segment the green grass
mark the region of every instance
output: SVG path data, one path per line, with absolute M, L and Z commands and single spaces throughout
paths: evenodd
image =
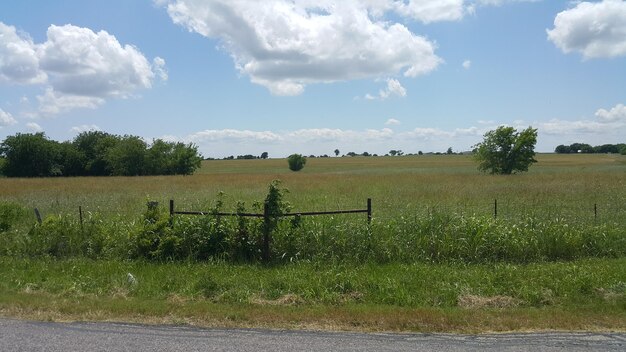
M 346 329 L 401 330 L 432 331 L 499 331 L 513 329 L 575 328 L 580 329 L 626 329 L 626 259 L 588 260 L 563 263 L 516 265 L 507 264 L 487 265 L 430 265 L 422 264 L 358 265 L 300 263 L 275 267 L 213 263 L 198 263 L 159 264 L 140 262 L 74 260 L 39 260 L 0 258 L 0 267 L 3 277 L 0 287 L 0 314 L 28 317 L 51 317 L 55 319 L 112 319 L 154 321 L 168 320 L 204 325 L 297 327 L 302 324 L 323 323 Z M 510 326 L 498 326 L 506 313 L 515 316 L 535 316 L 535 321 L 520 321 Z M 437 315 L 441 321 L 435 326 L 423 326 L 423 321 L 407 314 L 422 310 L 433 323 Z M 556 311 L 564 315 L 549 327 L 545 325 Z M 587 317 L 579 316 L 580 312 L 594 312 Z M 466 325 L 454 320 L 463 317 Z M 352 315 L 352 322 L 345 321 L 347 315 Z M 129 272 L 135 279 L 129 280 Z
M 301 327 L 343 329 L 478 332 L 537 329 L 626 330 L 626 206 L 626 157 L 615 155 L 541 155 L 528 173 L 509 176 L 480 175 L 470 156 L 371 157 L 310 159 L 302 172 L 289 172 L 285 159 L 265 160 L 205 161 L 201 170 L 194 176 L 16 179 L 0 178 L 0 315 L 53 320 L 75 319 L 186 323 L 208 326 L 238 326 Z M 177 217 L 168 228 L 165 205 L 173 198 L 179 210 L 209 210 L 217 205 L 217 192 L 224 192 L 222 211 L 234 211 L 237 201 L 244 201 L 248 211 L 261 211 L 252 204 L 264 200 L 269 183 L 278 178 L 289 191 L 284 197 L 296 212 L 364 208 L 367 197 L 373 199 L 374 220 L 369 227 L 364 214 L 306 218 L 297 226 L 285 220 L 273 234 L 271 265 L 259 265 L 260 222 L 252 220 L 240 225 L 236 219 Z M 161 201 L 160 220 L 146 221 L 157 215 L 145 213 L 147 200 Z M 45 215 L 44 225 L 35 225 L 34 206 Z M 498 219 L 493 219 L 493 200 L 498 199 Z M 78 207 L 84 208 L 84 224 L 79 224 Z M 128 280 L 128 272 L 136 278 L 135 284 Z M 244 252 L 252 259 L 241 260 Z

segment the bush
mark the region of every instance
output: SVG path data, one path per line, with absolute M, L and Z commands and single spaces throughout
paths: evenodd
M 295 171 L 299 171 L 303 168 L 306 163 L 306 157 L 305 157 L 300 154 L 293 154 L 289 156 L 287 160 L 289 165 L 290 170 Z

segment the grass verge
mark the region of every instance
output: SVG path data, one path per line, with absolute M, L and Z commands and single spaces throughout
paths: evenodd
M 21 259 L 2 257 L 0 261 L 0 316 L 29 319 L 63 321 L 79 320 L 123 321 L 150 323 L 187 324 L 199 326 L 327 329 L 332 330 L 450 332 L 468 333 L 541 330 L 626 330 L 626 259 L 595 259 L 561 263 L 465 265 L 403 264 L 350 266 L 330 263 L 302 263 L 272 267 L 250 265 L 175 263 L 160 264 L 141 262 L 73 260 Z

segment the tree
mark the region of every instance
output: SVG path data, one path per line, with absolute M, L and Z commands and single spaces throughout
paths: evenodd
M 336 156 L 337 157 L 338 157 L 340 153 L 339 149 L 335 149 L 334 152 Z
M 537 130 L 530 127 L 520 132 L 512 127 L 501 126 L 494 130 L 485 133 L 483 142 L 479 143 L 475 146 L 475 158 L 479 163 L 479 170 L 493 174 L 511 174 L 517 172 L 527 171 L 530 165 L 536 161 L 534 158 L 535 154 L 534 150 L 537 138 Z
M 145 174 L 145 161 L 147 146 L 145 142 L 141 138 L 134 136 L 125 136 L 113 147 L 108 149 L 106 154 L 105 159 L 110 167 L 112 175 L 125 176 L 135 176 Z
M 171 159 L 171 166 L 172 164 L 171 174 L 180 175 L 188 175 L 193 174 L 193 172 L 201 166 L 202 157 L 198 151 L 198 147 L 192 143 L 186 144 L 179 142 L 174 144 Z
M 302 169 L 306 163 L 306 157 L 305 157 L 300 154 L 293 154 L 289 156 L 287 160 L 288 160 L 289 169 L 293 171 L 298 171 Z
M 571 153 L 571 148 L 568 146 L 563 145 L 559 145 L 555 148 L 555 152 L 559 154 L 567 154 Z
M 0 153 L 5 159 L 2 170 L 3 174 L 9 177 L 41 177 L 59 175 L 61 172 L 59 166 L 59 143 L 48 139 L 43 132 L 32 134 L 25 134 L 19 133 L 14 136 L 8 136 L 0 146 Z
M 85 167 L 85 174 L 93 176 L 103 176 L 111 174 L 111 169 L 106 159 L 107 154 L 109 149 L 114 147 L 119 142 L 121 138 L 117 136 L 101 131 L 86 131 L 88 132 L 83 132 L 76 136 L 72 142 L 79 152 L 81 152 L 85 157 L 86 162 Z
M 453 150 L 452 147 L 449 147 L 446 152 L 446 154 L 450 155 L 453 154 Z
M 268 157 L 268 152 L 263 152 L 260 156 L 261 159 L 267 159 Z
M 395 150 L 390 150 L 389 153 L 391 156 L 395 156 L 397 153 L 397 151 Z

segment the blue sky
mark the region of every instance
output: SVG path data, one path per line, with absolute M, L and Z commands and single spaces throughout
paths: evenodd
M 487 131 L 501 125 L 539 128 L 537 151 L 552 151 L 556 145 L 583 142 L 593 145 L 626 141 L 626 0 L 610 0 L 587 2 L 524 0 L 379 0 L 357 1 L 308 0 L 286 1 L 165 0 L 49 1 L 20 0 L 0 2 L 0 139 L 18 132 L 44 131 L 51 139 L 70 140 L 83 130 L 95 129 L 118 134 L 140 135 L 148 141 L 158 138 L 196 143 L 205 157 L 267 153 L 278 158 L 292 153 L 331 154 L 335 150 L 384 154 L 393 148 L 407 153 L 470 149 Z

